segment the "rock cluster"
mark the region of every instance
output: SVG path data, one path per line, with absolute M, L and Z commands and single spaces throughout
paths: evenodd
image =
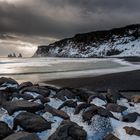
M 137 122 L 140 118 L 140 112 L 135 108 L 138 106 L 140 97 L 138 95 L 134 96 L 130 99 L 127 99 L 120 93 L 110 89 L 107 93 L 102 94 L 97 93 L 83 89 L 63 88 L 58 89 L 48 86 L 35 85 L 30 82 L 26 82 L 19 84 L 14 79 L 8 78 L 0 78 L 0 140 L 65 140 L 119 140 L 121 136 L 116 134 L 114 124 L 122 124 L 122 131 L 124 131 L 125 135 L 131 136 L 135 135 L 139 140 L 140 132 L 139 128 L 131 127 L 132 124 Z

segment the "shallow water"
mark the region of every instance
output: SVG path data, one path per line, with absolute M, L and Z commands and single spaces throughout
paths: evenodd
M 26 81 L 30 81 L 38 83 L 38 82 L 45 81 L 53 79 L 65 78 L 74 77 L 84 76 L 93 75 L 98 75 L 115 72 L 132 70 L 139 69 L 138 65 L 131 64 L 127 62 L 114 58 L 99 59 L 95 58 L 87 58 L 89 59 L 81 58 L 0 58 L 0 77 L 5 76 L 12 77 L 20 82 Z

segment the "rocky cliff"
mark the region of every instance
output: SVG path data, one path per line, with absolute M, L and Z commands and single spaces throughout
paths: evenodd
M 56 42 L 49 45 L 39 46 L 35 54 L 34 53 L 34 57 L 47 57 L 45 56 L 54 57 L 95 57 L 114 56 L 139 56 L 140 54 L 140 24 L 136 24 L 134 25 L 130 25 L 125 27 L 112 29 L 110 30 L 99 31 L 89 32 L 91 33 L 78 34 L 71 38 L 64 39 Z

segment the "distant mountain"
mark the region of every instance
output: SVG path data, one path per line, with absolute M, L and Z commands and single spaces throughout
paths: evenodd
M 89 32 L 91 33 L 78 34 L 71 38 L 64 39 L 56 42 L 47 46 L 39 46 L 35 54 L 34 53 L 34 57 L 44 57 L 48 56 L 55 57 L 94 57 L 113 56 L 140 56 L 140 24 L 136 24 L 134 25 L 130 25 L 125 27 L 112 29 L 110 30 L 99 31 Z

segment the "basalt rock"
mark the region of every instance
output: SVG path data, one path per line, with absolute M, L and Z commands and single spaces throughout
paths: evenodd
M 20 92 L 23 94 L 26 92 L 34 92 L 41 95 L 45 97 L 48 97 L 50 94 L 50 90 L 49 89 L 37 86 L 30 86 L 32 87 L 27 87 L 23 88 Z
M 116 119 L 113 115 L 112 113 L 105 109 L 101 107 L 95 106 L 97 105 L 93 105 L 91 106 L 84 111 L 82 115 L 84 121 L 89 121 L 87 122 L 91 123 L 91 120 L 93 116 L 98 115 L 102 117 L 109 118 L 110 117 Z
M 95 94 L 90 96 L 88 99 L 88 103 L 90 103 L 93 99 L 98 98 L 104 101 L 106 101 L 106 98 L 101 94 L 99 94 L 95 93 Z
M 123 115 L 122 121 L 127 122 L 135 122 L 137 119 L 139 115 L 140 117 L 140 114 L 139 114 L 136 112 L 132 113 L 130 113 L 124 116 Z
M 25 100 L 17 100 L 15 101 L 9 101 L 3 104 L 3 108 L 7 110 L 10 116 L 11 115 L 15 112 L 18 111 L 20 111 L 25 110 L 29 112 L 36 112 L 41 110 L 45 108 L 44 107 L 42 104 L 40 104 L 33 102 L 29 102 Z
M 15 97 L 19 99 L 22 98 L 25 100 L 30 100 L 35 98 L 32 96 L 32 95 L 24 93 L 25 94 L 18 93 L 14 93 L 12 96 L 13 99 Z
M 26 87 L 30 87 L 34 85 L 32 83 L 28 81 L 29 82 L 25 82 L 21 83 L 18 87 L 18 90 L 20 90 Z
M 18 85 L 17 81 L 15 81 L 15 80 L 11 78 L 1 77 L 0 80 L 0 85 L 6 84 L 17 85 Z
M 58 110 L 62 109 L 63 107 L 68 106 L 66 107 L 76 108 L 77 104 L 77 102 L 72 100 L 68 100 L 66 101 L 61 105 L 60 106 L 59 108 L 58 106 Z
M 5 122 L 0 121 L 0 140 L 1 140 L 10 135 L 13 133 L 13 130 L 10 128 L 9 127 Z
M 140 136 L 140 130 L 136 129 L 137 128 L 125 126 L 124 128 L 127 134 L 132 135 Z
M 115 104 L 111 103 L 110 103 L 106 105 L 106 109 L 113 112 L 121 113 L 126 110 L 127 110 L 127 107 Z
M 118 90 L 112 89 L 108 89 L 106 96 L 107 102 L 110 103 L 117 103 L 117 100 L 120 100 L 120 98 L 127 98 L 125 97 L 120 93 L 119 94 Z
M 97 94 L 94 92 L 86 89 L 80 88 L 78 89 L 72 89 L 72 90 L 75 95 L 76 97 L 77 95 L 77 97 L 80 101 L 87 102 L 88 102 L 89 97 L 92 97 L 90 96 Z
M 0 91 L 0 106 L 2 106 L 8 99 L 7 94 L 5 94 L 5 92 Z
M 121 140 L 112 134 L 109 134 L 102 140 Z
M 25 131 L 32 132 L 40 132 L 44 131 L 48 129 L 51 129 L 51 123 L 46 120 L 42 117 L 38 115 L 31 113 L 27 112 L 23 112 L 21 113 L 15 117 L 14 122 L 14 128 L 12 129 L 16 130 L 17 129 L 17 125 L 18 126 L 22 127 Z
M 38 96 L 32 100 L 32 102 L 38 100 L 40 100 L 42 104 L 44 104 L 50 102 L 50 101 L 49 97 L 45 97 L 41 95 Z
M 82 109 L 85 109 L 91 106 L 91 104 L 87 103 L 82 103 L 76 106 L 74 114 L 77 115 L 75 114 L 79 114 Z
M 86 140 L 87 134 L 85 130 L 77 124 L 73 122 L 69 121 L 63 121 L 59 127 L 57 129 L 54 134 L 53 134 L 47 139 L 50 140 Z
M 15 133 L 9 136 L 2 140 L 42 140 L 34 133 L 22 132 L 19 132 Z
M 65 101 L 67 99 L 75 99 L 75 95 L 74 94 L 70 89 L 64 88 L 62 89 L 61 89 L 56 93 L 55 97 L 63 101 Z
M 69 119 L 69 118 L 68 114 L 61 110 L 56 109 L 47 104 L 46 103 L 44 111 L 51 113 L 53 116 L 57 116 L 62 118 L 65 119 Z

